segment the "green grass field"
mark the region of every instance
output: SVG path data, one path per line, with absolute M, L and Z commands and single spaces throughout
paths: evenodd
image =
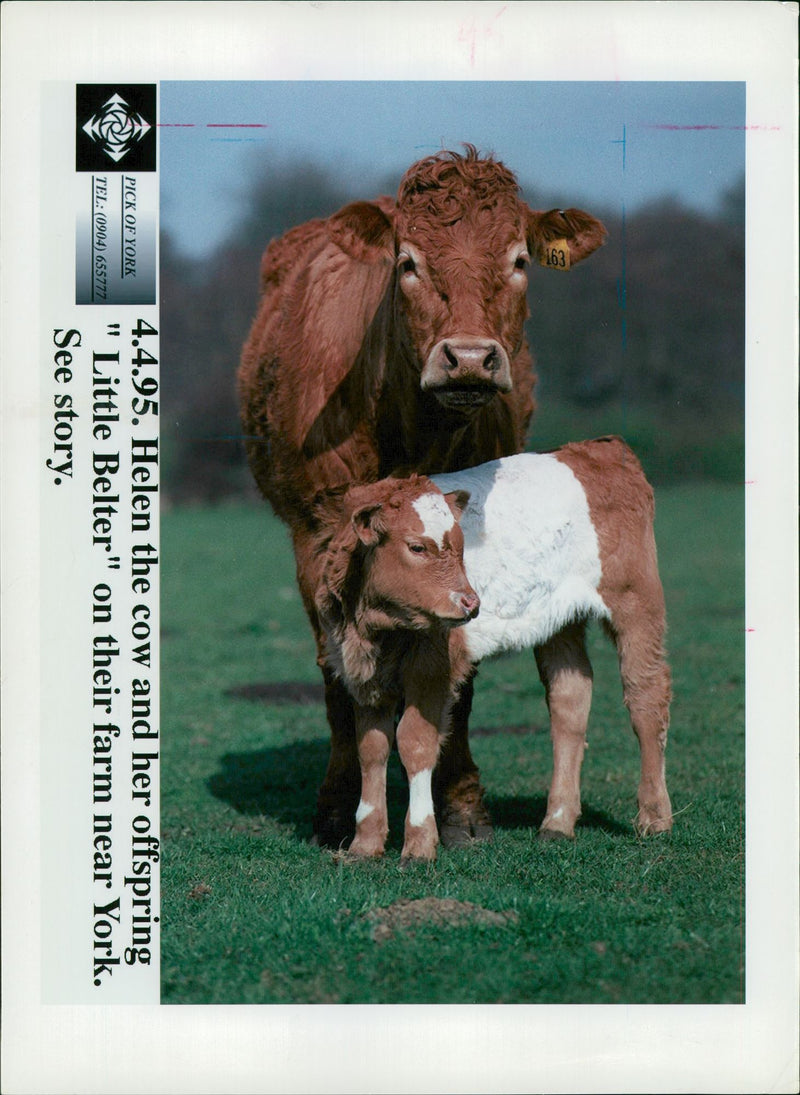
M 163 1003 L 738 1003 L 744 999 L 744 504 L 741 487 L 702 483 L 657 490 L 657 540 L 667 599 L 674 697 L 667 771 L 676 822 L 673 834 L 641 841 L 633 832 L 639 751 L 622 704 L 615 654 L 597 627 L 590 632 L 596 685 L 582 785 L 583 815 L 575 842 L 537 842 L 551 766 L 546 708 L 531 652 L 487 662 L 480 669 L 471 724 L 473 747 L 495 823 L 494 843 L 441 852 L 436 864 L 399 869 L 406 787 L 396 754 L 390 759 L 390 848 L 381 862 L 352 863 L 310 846 L 311 816 L 328 755 L 327 731 L 311 635 L 297 594 L 288 537 L 266 508 L 179 509 L 162 516 L 162 995 Z

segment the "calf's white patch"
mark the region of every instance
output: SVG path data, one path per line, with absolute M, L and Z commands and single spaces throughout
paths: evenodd
M 433 540 L 441 550 L 444 536 L 455 524 L 454 516 L 441 494 L 428 493 L 421 496 L 411 503 L 423 523 L 423 534 Z
M 441 491 L 468 490 L 471 498 L 460 522 L 465 541 L 464 559 L 467 576 L 481 600 L 481 615 L 465 625 L 464 637 L 470 655 L 475 661 L 503 650 L 526 648 L 545 641 L 571 620 L 589 617 L 608 617 L 608 610 L 598 591 L 602 572 L 597 535 L 591 520 L 585 491 L 571 469 L 552 454 L 518 454 L 460 472 L 431 477 Z
M 366 802 L 362 799 L 359 803 L 355 817 L 356 823 L 359 824 L 367 818 L 373 811 L 375 807 L 371 804 Z
M 433 805 L 431 787 L 432 769 L 424 769 L 413 776 L 409 782 L 409 823 L 413 826 L 421 826 L 427 818 L 433 814 Z

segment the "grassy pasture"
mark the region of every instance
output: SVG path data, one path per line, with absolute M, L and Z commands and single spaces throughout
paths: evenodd
M 495 824 L 494 843 L 440 853 L 437 864 L 399 868 L 406 789 L 398 758 L 392 757 L 389 788 L 390 846 L 383 861 L 352 864 L 309 845 L 311 818 L 329 747 L 311 635 L 296 591 L 288 536 L 265 508 L 178 509 L 162 517 L 162 998 L 165 1003 L 738 1003 L 744 996 L 744 521 L 741 487 L 702 482 L 657 490 L 657 539 L 667 599 L 674 693 L 667 776 L 677 823 L 671 835 L 641 841 L 632 832 L 639 751 L 627 721 L 613 650 L 597 628 L 590 630 L 595 689 L 582 787 L 584 812 L 575 842 L 538 843 L 534 833 L 543 816 L 551 762 L 545 703 L 531 652 L 484 663 L 476 687 L 472 741 Z

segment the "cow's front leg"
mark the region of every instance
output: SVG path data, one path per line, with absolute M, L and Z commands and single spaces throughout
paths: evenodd
M 353 855 L 366 857 L 383 855 L 388 829 L 388 821 L 386 797 L 386 772 L 389 755 L 394 738 L 394 706 L 379 708 L 357 706 L 355 720 L 359 763 L 361 771 L 361 796 L 355 815 L 355 836 L 349 850 Z
M 326 774 L 318 793 L 316 813 L 314 819 L 314 843 L 331 848 L 340 848 L 352 840 L 354 833 L 354 815 L 359 799 L 360 777 L 356 738 L 354 707 L 353 701 L 342 682 L 334 676 L 331 670 L 324 668 L 325 696 L 328 719 L 331 732 L 330 753 Z
M 434 781 L 434 791 L 442 843 L 446 847 L 465 845 L 478 841 L 490 841 L 493 837 L 492 823 L 484 798 L 479 771 L 471 755 L 468 738 L 468 726 L 472 703 L 474 673 L 460 687 L 449 717 L 450 731 L 442 744 Z

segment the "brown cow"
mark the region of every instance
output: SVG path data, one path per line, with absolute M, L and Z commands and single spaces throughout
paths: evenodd
M 521 454 L 414 484 L 412 505 L 398 505 L 394 482 L 364 487 L 331 542 L 316 601 L 328 635 L 328 661 L 358 703 L 358 740 L 363 782 L 351 852 L 362 855 L 381 855 L 386 837 L 385 768 L 394 731 L 393 708 L 383 697 L 395 698 L 401 681 L 406 707 L 397 730 L 398 749 L 409 776 L 410 798 L 403 856 L 434 859 L 437 839 L 429 792 L 430 779 L 458 688 L 476 662 L 499 651 L 533 646 L 549 705 L 555 767 L 540 835 L 572 837 L 580 809 L 580 781 L 593 679 L 583 640 L 587 619 L 600 618 L 617 645 L 625 701 L 640 745 L 641 765 L 636 826 L 643 834 L 670 830 L 673 813 L 665 782 L 664 757 L 669 719 L 670 675 L 663 649 L 665 613 L 653 531 L 654 504 L 651 490 L 632 451 L 616 438 L 570 445 L 549 454 Z M 464 585 L 460 567 L 462 547 L 466 576 L 475 592 Z
M 352 701 L 324 663 L 314 597 L 319 575 L 315 544 L 314 500 L 319 491 L 376 480 L 394 471 L 443 472 L 522 450 L 533 407 L 534 372 L 525 339 L 527 263 L 547 258 L 568 266 L 582 260 L 602 243 L 606 232 L 599 222 L 580 210 L 533 211 L 519 198 L 516 180 L 508 168 L 468 146 L 465 155 L 448 152 L 415 163 L 402 179 L 397 198 L 351 204 L 329 218 L 300 225 L 269 245 L 262 260 L 260 305 L 244 350 L 238 378 L 242 420 L 250 464 L 260 490 L 291 529 L 300 589 L 316 636 L 332 736 L 329 767 L 319 793 L 314 828 L 318 842 L 338 846 L 350 836 L 359 783 Z M 466 733 L 473 686 L 466 681 L 436 776 L 442 838 L 445 844 L 490 835 L 491 830 Z

